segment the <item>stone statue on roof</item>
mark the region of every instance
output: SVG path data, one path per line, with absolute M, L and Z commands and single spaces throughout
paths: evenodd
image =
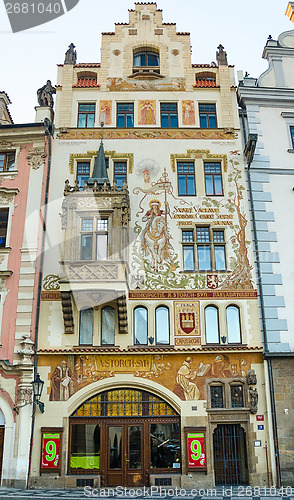
M 46 84 L 44 86 L 37 90 L 37 94 L 38 102 L 39 106 L 44 107 L 48 107 L 53 108 L 54 103 L 53 98 L 53 94 L 56 94 L 56 90 L 54 86 L 52 86 L 51 81 L 47 80 Z
M 77 53 L 75 49 L 75 46 L 72 42 L 69 46 L 68 50 L 66 51 L 65 56 L 64 64 L 69 64 L 73 65 L 76 64 L 77 58 Z
M 224 51 L 224 47 L 220 44 L 217 48 L 218 50 L 216 53 L 216 58 L 219 66 L 222 65 L 228 65 L 227 57 L 227 53 Z

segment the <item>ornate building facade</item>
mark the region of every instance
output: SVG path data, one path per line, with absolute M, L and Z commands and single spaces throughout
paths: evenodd
M 185 487 L 237 484 L 266 485 L 272 478 L 266 445 L 268 430 L 263 354 L 241 139 L 233 69 L 222 46 L 218 47 L 216 64 L 192 64 L 189 33 L 177 32 L 174 23 L 164 23 L 155 3 L 137 3 L 129 13 L 129 23 L 115 25 L 115 31 L 102 34 L 101 63 L 78 63 L 74 44 L 70 45 L 63 64 L 58 69 L 52 178 L 50 190 L 38 350 L 38 370 L 45 383 L 44 395 L 45 413 L 36 415 L 30 485 L 78 486 L 83 485 L 102 486 L 181 485 Z
M 32 387 L 31 383 L 34 379 L 34 367 L 33 362 L 37 296 L 39 272 L 36 262 L 39 251 L 39 240 L 42 228 L 38 226 L 40 208 L 44 201 L 44 189 L 48 168 L 48 142 L 45 123 L 13 124 L 8 107 L 10 100 L 5 92 L 0 92 L 0 317 L 1 325 L 0 360 L 0 463 L 1 485 L 10 486 L 25 487 L 27 483 L 30 448 L 32 405 Z
M 269 367 L 269 375 L 272 379 L 271 402 L 273 414 L 273 437 L 277 444 L 277 460 L 273 465 L 277 470 L 283 485 L 293 485 L 294 444 L 293 433 L 294 424 L 293 383 L 294 367 L 293 356 L 294 348 L 293 333 L 294 327 L 292 269 L 292 253 L 293 233 L 286 222 L 293 198 L 294 108 L 294 80 L 292 71 L 294 60 L 294 30 L 279 34 L 278 40 L 268 39 L 262 56 L 268 60 L 269 67 L 258 79 L 247 77 L 239 81 L 238 94 L 239 103 L 242 108 L 241 117 L 244 133 L 245 152 L 248 165 L 248 181 L 251 204 L 252 223 L 255 230 L 255 253 L 260 285 L 260 305 L 266 362 Z M 292 17 L 293 2 L 290 2 L 287 11 L 288 17 Z

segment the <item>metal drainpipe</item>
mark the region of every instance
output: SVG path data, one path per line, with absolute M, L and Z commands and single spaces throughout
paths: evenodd
M 37 295 L 36 317 L 35 326 L 34 363 L 34 381 L 37 374 L 37 356 L 38 342 L 39 324 L 40 314 L 41 298 L 42 282 L 44 258 L 47 213 L 48 209 L 48 201 L 50 177 L 52 153 L 52 151 L 53 123 L 46 117 L 44 121 L 46 127 L 45 134 L 48 139 L 48 163 L 46 181 L 45 190 L 44 209 L 42 225 L 42 232 L 41 249 L 39 265 L 38 290 Z M 30 443 L 29 457 L 28 474 L 27 478 L 26 489 L 29 489 L 29 485 L 31 472 L 31 465 L 35 419 L 36 404 L 33 401 L 32 419 Z
M 257 286 L 259 291 L 260 303 L 262 330 L 264 345 L 264 353 L 269 356 L 267 333 L 265 315 L 264 297 L 262 284 L 260 264 L 256 222 L 253 200 L 251 180 L 251 173 L 250 169 L 254 155 L 254 151 L 253 153 L 247 162 L 248 166 L 247 171 L 249 194 L 249 203 L 252 215 L 252 221 L 254 241 L 254 246 L 256 258 L 257 282 Z M 272 369 L 271 359 L 270 356 L 267 360 L 268 368 L 270 391 L 271 409 L 274 440 L 275 459 L 277 479 L 277 487 L 281 487 L 281 480 L 280 463 L 278 443 L 276 412 L 274 394 L 274 389 Z M 241 120 L 244 120 L 243 115 Z

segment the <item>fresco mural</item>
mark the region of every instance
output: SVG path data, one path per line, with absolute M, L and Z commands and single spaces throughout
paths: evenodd
M 198 196 L 195 202 L 174 195 L 172 184 L 165 169 L 157 181 L 152 183 L 147 169 L 143 170 L 144 180 L 144 185 L 135 187 L 133 193 L 139 196 L 138 205 L 139 209 L 135 216 L 135 230 L 137 237 L 133 246 L 133 257 L 132 261 L 133 281 L 138 288 L 153 289 L 201 289 L 205 288 L 214 289 L 253 289 L 252 267 L 249 260 L 248 253 L 250 241 L 246 239 L 246 230 L 248 223 L 246 210 L 243 204 L 245 187 L 241 183 L 242 173 L 236 156 L 241 154 L 237 151 L 232 151 L 229 158 L 229 165 L 227 174 L 228 196 L 216 198 L 205 196 Z M 177 234 L 175 226 L 184 228 L 186 224 L 190 227 L 198 221 L 207 222 L 214 228 L 218 226 L 227 226 L 230 235 L 226 240 L 228 259 L 226 273 L 208 272 L 207 274 L 194 272 L 189 274 L 183 272 L 180 263 L 171 234 Z
M 194 101 L 190 100 L 183 100 L 182 103 L 182 119 L 183 125 L 195 125 L 195 116 Z
M 139 100 L 138 106 L 139 114 L 139 125 L 156 125 L 156 101 L 154 100 L 147 100 L 145 101 Z
M 123 91 L 127 90 L 136 91 L 186 91 L 185 79 L 176 77 L 172 78 L 165 78 L 159 81 L 135 81 L 131 79 L 125 79 L 118 77 L 108 78 L 107 79 L 107 86 L 110 91 Z
M 83 354 L 79 353 L 60 357 L 61 361 L 56 361 L 56 355 L 39 356 L 40 366 L 51 366 L 48 381 L 50 385 L 48 392 L 50 401 L 66 401 L 78 390 L 93 382 L 112 377 L 118 374 L 132 374 L 137 377 L 155 381 L 172 391 L 182 400 L 206 400 L 206 379 L 245 377 L 253 364 L 262 363 L 262 352 L 247 353 L 233 352 L 228 354 L 200 352 L 202 353 L 191 353 L 188 357 L 186 353 L 168 354 L 143 354 L 137 355 L 120 353 L 119 355 Z
M 99 123 L 103 122 L 106 125 L 110 125 L 111 123 L 112 105 L 112 101 L 108 100 L 101 100 L 100 102 L 100 106 Z

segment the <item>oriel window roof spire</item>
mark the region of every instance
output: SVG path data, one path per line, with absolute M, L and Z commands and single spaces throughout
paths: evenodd
M 99 185 L 104 185 L 104 180 L 110 187 L 110 182 L 108 176 L 105 158 L 103 142 L 103 128 L 104 124 L 105 123 L 101 122 L 101 140 L 94 166 L 92 177 L 88 179 L 88 183 L 87 181 L 88 186 L 93 186 L 96 180 L 98 186 Z

